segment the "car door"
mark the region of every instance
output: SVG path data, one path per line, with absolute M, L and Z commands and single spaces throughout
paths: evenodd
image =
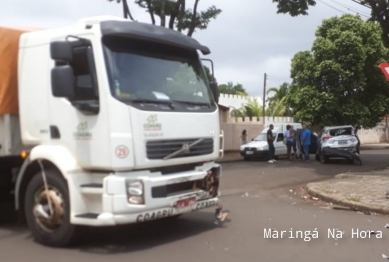
M 283 155 L 287 153 L 287 149 L 285 144 L 283 143 L 284 135 L 285 134 L 279 133 L 278 133 L 276 137 L 275 144 L 275 155 Z
M 310 154 L 316 154 L 317 150 L 317 142 L 318 138 L 315 134 L 311 133 L 311 146 L 309 148 Z

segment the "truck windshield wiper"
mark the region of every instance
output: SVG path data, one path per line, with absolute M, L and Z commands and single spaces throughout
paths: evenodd
M 210 103 L 202 102 L 195 102 L 187 101 L 173 100 L 173 102 L 175 102 L 185 104 L 193 105 L 204 106 L 211 107 L 211 104 Z
M 145 99 L 128 99 L 128 101 L 136 103 L 146 103 L 163 104 L 168 105 L 171 109 L 175 109 L 174 108 L 172 101 L 168 100 L 161 100 Z

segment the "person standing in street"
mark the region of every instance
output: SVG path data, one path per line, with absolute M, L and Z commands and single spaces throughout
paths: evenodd
M 293 151 L 293 155 L 292 159 L 296 158 L 297 153 L 296 142 L 296 130 L 295 130 L 293 125 L 291 125 L 290 132 L 291 139 L 292 137 L 293 139 L 292 147 Z
M 292 137 L 291 130 L 292 132 L 292 126 L 288 125 L 286 126 L 287 130 L 284 135 L 285 139 L 286 137 L 287 154 L 287 161 L 290 161 L 291 159 L 291 153 L 293 145 L 294 139 L 294 133 Z
M 247 144 L 247 131 L 245 130 L 244 129 L 241 135 L 242 145 Z
M 308 164 L 310 161 L 310 157 L 309 150 L 311 143 L 311 131 L 308 129 L 306 124 L 303 125 L 303 130 L 301 134 L 301 144 L 304 152 L 305 158 L 305 160 Z
M 269 163 L 274 163 L 277 161 L 274 158 L 275 151 L 274 142 L 274 138 L 272 130 L 274 129 L 273 123 L 272 125 L 271 123 L 267 132 L 267 141 L 269 149 Z

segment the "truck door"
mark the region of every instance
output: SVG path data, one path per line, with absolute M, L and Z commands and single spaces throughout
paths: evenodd
M 99 94 L 99 88 L 97 75 L 102 75 L 106 72 L 102 70 L 104 67 L 95 65 L 95 57 L 99 52 L 93 49 L 93 35 L 88 36 L 83 36 L 83 39 L 72 41 L 68 40 L 54 41 L 51 44 L 51 54 L 54 61 L 51 78 L 52 86 L 52 95 L 50 98 L 50 116 L 52 139 L 54 143 L 59 143 L 67 147 L 78 161 L 78 164 L 85 168 L 103 168 L 110 165 L 110 158 L 106 155 L 109 148 L 108 117 L 103 111 L 104 106 Z

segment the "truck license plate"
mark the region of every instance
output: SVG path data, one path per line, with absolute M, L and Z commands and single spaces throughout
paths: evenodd
M 192 197 L 183 199 L 177 201 L 175 207 L 178 208 L 183 208 L 194 205 L 195 203 L 196 205 L 196 197 Z
M 253 151 L 246 151 L 247 156 L 248 155 L 252 155 L 253 153 Z

